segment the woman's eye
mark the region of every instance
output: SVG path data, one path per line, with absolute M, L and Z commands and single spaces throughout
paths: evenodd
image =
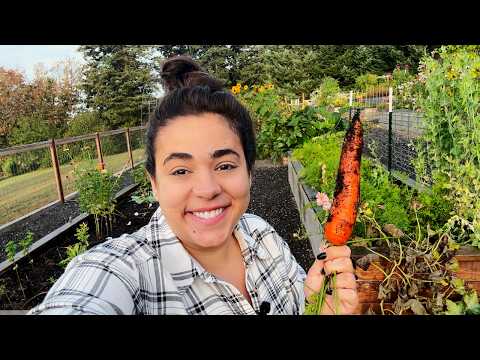
M 217 169 L 222 170 L 231 170 L 236 168 L 237 166 L 230 164 L 224 164 L 220 165 Z
M 184 175 L 186 174 L 188 170 L 184 169 L 178 169 L 171 173 L 171 175 L 177 176 L 180 175 Z

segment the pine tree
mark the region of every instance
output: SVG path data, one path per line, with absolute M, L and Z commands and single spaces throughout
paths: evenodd
M 156 80 L 150 47 L 144 46 L 118 45 L 84 45 L 79 48 L 87 62 L 84 73 L 82 88 L 85 93 L 87 107 L 97 112 L 107 129 L 113 129 L 140 124 L 141 118 L 141 106 L 152 99 L 156 84 Z

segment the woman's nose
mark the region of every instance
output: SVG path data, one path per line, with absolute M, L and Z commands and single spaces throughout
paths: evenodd
M 201 174 L 195 179 L 195 183 L 193 187 L 193 193 L 197 196 L 208 199 L 211 199 L 218 195 L 222 191 L 220 185 L 217 181 L 214 174 L 210 172 L 205 173 Z

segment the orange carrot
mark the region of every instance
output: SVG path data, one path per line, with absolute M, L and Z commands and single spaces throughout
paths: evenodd
M 328 219 L 324 227 L 324 236 L 333 245 L 345 245 L 352 233 L 355 224 L 360 196 L 360 167 L 363 142 L 363 131 L 358 110 L 352 120 L 350 127 L 346 133 L 343 144 L 337 176 L 333 202 Z

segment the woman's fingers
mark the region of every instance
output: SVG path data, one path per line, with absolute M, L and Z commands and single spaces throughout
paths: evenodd
M 359 300 L 357 291 L 353 289 L 337 289 L 337 294 L 340 301 L 341 310 L 341 314 L 354 314 L 356 310 L 359 303 Z
M 314 264 L 310 268 L 307 274 L 307 278 L 305 280 L 304 284 L 304 288 L 305 294 L 307 298 L 313 294 L 319 292 L 322 286 L 325 277 L 323 272 L 325 260 L 315 260 Z
M 356 291 L 351 289 L 337 289 L 337 303 L 335 303 L 335 299 L 333 295 L 328 295 L 325 300 L 324 306 L 321 313 L 324 315 L 347 315 L 356 313 L 359 302 L 358 295 Z
M 354 273 L 344 272 L 336 275 L 336 282 L 335 287 L 338 289 L 357 289 L 357 284 Z
M 339 273 L 354 273 L 354 270 L 352 262 L 350 258 L 348 257 L 341 257 L 330 260 L 329 260 L 327 256 L 327 260 L 325 260 L 324 266 L 324 270 L 326 274 L 330 274 L 334 272 Z
M 332 260 L 336 258 L 338 258 L 345 257 L 350 258 L 351 254 L 351 250 L 348 246 L 344 245 L 345 246 L 331 246 L 325 249 L 326 255 L 327 255 L 326 260 Z

